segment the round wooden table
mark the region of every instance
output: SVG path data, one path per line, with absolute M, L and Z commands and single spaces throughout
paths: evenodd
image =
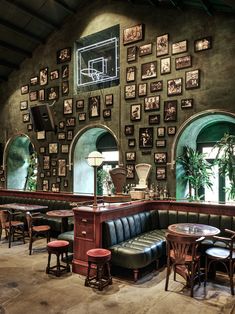
M 204 237 L 208 237 L 216 235 L 220 233 L 220 231 L 218 228 L 208 225 L 203 224 L 187 223 L 179 223 L 177 224 L 173 224 L 168 226 L 168 231 L 175 234 L 187 236 Z
M 57 217 L 62 219 L 61 224 L 61 233 L 66 232 L 68 229 L 68 218 L 74 216 L 73 210 L 52 210 L 47 212 L 46 215 L 50 217 Z

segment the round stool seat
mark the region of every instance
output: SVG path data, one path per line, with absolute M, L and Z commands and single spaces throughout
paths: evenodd
M 70 272 L 70 268 L 68 258 L 68 252 L 69 242 L 64 240 L 55 240 L 53 241 L 52 241 L 47 244 L 48 258 L 48 263 L 46 271 L 47 274 L 51 273 L 57 275 L 55 276 L 59 276 L 63 273 L 61 272 Z M 51 256 L 51 254 L 55 254 L 57 257 L 57 262 L 55 266 L 50 266 Z M 60 260 L 60 256 L 63 257 L 63 254 L 67 255 L 66 256 L 66 267 L 65 265 L 61 265 Z
M 96 249 L 91 249 L 87 251 L 88 261 L 98 263 L 104 263 L 110 260 L 111 258 L 111 252 L 109 250 L 100 248 L 94 248 Z
M 49 242 L 47 245 L 47 250 L 51 252 L 64 252 L 69 246 L 69 242 L 64 240 L 56 240 Z

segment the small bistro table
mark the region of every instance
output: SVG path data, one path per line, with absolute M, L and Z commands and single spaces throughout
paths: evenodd
M 62 219 L 61 228 L 61 233 L 66 232 L 68 229 L 68 218 L 74 216 L 73 210 L 52 210 L 47 212 L 46 215 L 50 217 L 57 217 Z
M 7 204 L 1 204 L 0 206 L 0 210 L 20 211 L 26 213 L 28 210 L 29 212 L 34 211 L 48 208 L 48 206 L 40 205 L 33 204 L 35 205 L 30 204 L 16 203 L 9 203 Z
M 177 235 L 186 236 L 204 237 L 210 237 L 216 235 L 220 233 L 220 231 L 218 228 L 208 225 L 203 224 L 187 223 L 179 223 L 177 224 L 173 224 L 168 226 L 168 231 Z

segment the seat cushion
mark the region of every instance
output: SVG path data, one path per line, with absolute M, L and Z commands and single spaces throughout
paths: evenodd
M 60 248 L 69 246 L 69 242 L 68 241 L 60 240 L 56 240 L 49 242 L 47 245 L 47 247 L 52 248 Z
M 225 259 L 229 257 L 230 251 L 228 249 L 224 248 L 216 247 L 212 247 L 214 248 L 208 248 L 210 249 L 206 250 L 206 255 L 207 253 L 208 257 L 215 259 Z M 235 258 L 235 252 L 233 252 L 233 258 Z

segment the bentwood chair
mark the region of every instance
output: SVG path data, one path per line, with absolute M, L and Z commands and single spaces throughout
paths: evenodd
M 15 238 L 24 240 L 23 241 L 24 244 L 25 242 L 25 229 L 24 222 L 17 220 L 17 215 L 18 215 L 22 214 L 18 212 L 13 212 L 9 210 L 2 210 L 0 211 L 1 223 L 2 229 L 5 230 L 5 235 L 8 240 L 9 246 L 10 249 L 11 247 L 11 243 L 14 242 Z
M 167 246 L 167 270 L 165 286 L 165 291 L 169 290 L 168 289 L 169 278 L 172 268 L 174 272 L 174 280 L 176 280 L 176 273 L 180 275 L 185 279 L 187 284 L 190 288 L 190 296 L 193 297 L 193 290 L 196 278 L 200 285 L 200 255 L 197 251 L 199 244 L 204 238 L 196 239 L 198 238 L 188 236 L 184 236 L 176 235 L 168 233 L 166 236 Z
M 230 282 L 231 294 L 234 295 L 234 289 L 233 276 L 235 265 L 235 249 L 234 245 L 235 241 L 235 231 L 230 230 L 225 228 L 225 232 L 230 234 L 232 236 L 228 238 L 219 236 L 214 236 L 214 239 L 224 243 L 224 247 L 220 247 L 216 246 L 210 248 L 206 250 L 205 274 L 205 280 L 204 285 L 206 286 L 208 275 L 208 273 L 212 264 L 216 264 L 218 263 L 223 264 L 229 277 Z
M 51 227 L 48 225 L 35 225 L 35 222 L 36 220 L 41 218 L 41 217 L 40 213 L 35 213 L 33 214 L 27 211 L 26 216 L 28 226 L 29 238 L 29 255 L 33 254 L 32 253 L 32 248 L 33 242 L 38 238 L 36 237 L 46 236 L 47 242 L 47 244 L 50 240 L 50 231 Z

